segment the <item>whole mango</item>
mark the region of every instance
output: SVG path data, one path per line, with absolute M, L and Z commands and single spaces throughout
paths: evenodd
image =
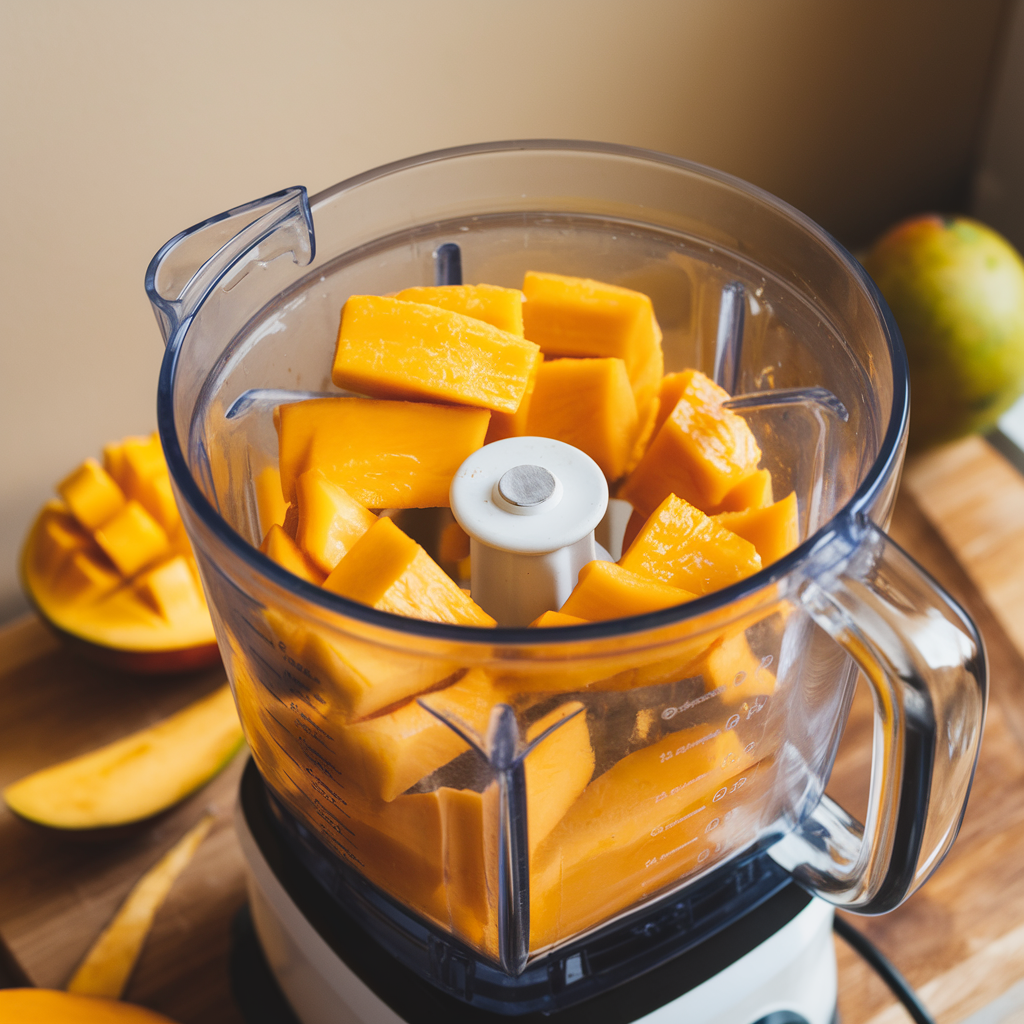
M 1024 261 L 1011 244 L 993 230 L 972 219 L 931 214 L 912 218 L 893 227 L 876 242 L 862 262 L 891 308 L 907 350 L 910 369 L 911 395 L 910 448 L 919 450 L 990 428 L 1024 389 Z

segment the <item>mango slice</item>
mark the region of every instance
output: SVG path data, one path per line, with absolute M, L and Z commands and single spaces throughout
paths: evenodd
M 339 387 L 377 397 L 449 402 L 515 413 L 524 394 L 539 349 L 533 343 L 478 320 L 444 308 L 380 296 L 353 296 L 344 304 L 332 371 L 332 381 Z
M 166 533 L 157 521 L 136 500 L 130 500 L 118 512 L 94 533 L 94 539 L 123 576 L 131 576 L 154 561 L 168 553 L 170 544 Z
M 674 606 L 693 599 L 695 595 L 679 587 L 663 583 L 649 575 L 640 575 L 613 563 L 595 560 L 588 563 L 580 570 L 578 583 L 562 607 L 561 613 L 588 621 L 597 621 L 642 614 Z
M 710 506 L 705 512 L 709 515 L 715 515 L 725 512 L 738 512 L 753 508 L 763 508 L 773 503 L 773 487 L 771 473 L 766 469 L 758 469 L 731 488 L 717 506 Z
M 266 466 L 254 478 L 254 487 L 261 532 L 265 537 L 273 525 L 283 526 L 287 508 L 282 489 L 280 472 L 276 466 Z
M 519 337 L 524 337 L 523 320 L 523 306 L 524 296 L 521 291 L 487 284 L 410 287 L 399 292 L 393 298 L 405 301 L 440 307 L 484 322 L 503 331 Z
M 349 496 L 345 490 L 327 479 L 319 469 L 313 469 L 301 475 L 296 482 L 296 501 L 298 508 L 298 520 L 295 540 L 312 562 L 325 574 L 329 574 L 353 545 L 376 521 L 376 516 Z
M 125 503 L 124 493 L 115 481 L 95 459 L 89 458 L 58 485 L 57 491 L 77 521 L 88 531 L 93 531 L 121 510 Z
M 169 808 L 206 783 L 228 763 L 243 742 L 232 693 L 227 685 L 154 725 L 91 752 L 31 774 L 7 786 L 1 795 L 12 811 L 22 817 L 53 828 L 71 830 L 102 828 L 142 820 Z
M 585 619 L 559 611 L 554 611 L 550 610 L 545 612 L 532 622 L 530 623 L 528 628 L 550 628 L 554 627 L 586 624 L 590 620 Z
M 340 730 L 338 737 L 342 761 L 347 774 L 368 796 L 389 802 L 469 748 L 461 736 L 415 700 L 393 711 L 347 725 Z M 479 669 L 474 669 L 453 685 L 430 695 L 429 703 L 431 708 L 469 726 L 477 735 L 485 735 L 492 707 L 498 701 L 489 678 Z
M 300 578 L 319 586 L 327 576 L 306 554 L 281 526 L 275 524 L 270 527 L 260 547 L 261 551 L 278 564 Z
M 623 475 L 636 442 L 639 426 L 636 404 L 623 361 L 620 357 L 546 360 L 538 369 L 536 385 L 530 401 L 526 432 L 530 436 L 549 437 L 577 447 L 593 459 L 610 481 Z
M 795 491 L 767 507 L 749 509 L 742 511 L 722 513 L 713 517 L 715 522 L 753 544 L 761 559 L 762 566 L 768 566 L 794 549 L 799 542 L 798 508 Z
M 187 623 L 205 611 L 206 607 L 193 572 L 184 556 L 177 555 L 141 575 L 135 584 L 137 590 L 159 613 L 169 623 Z
M 67 986 L 68 993 L 117 999 L 123 993 L 140 954 L 155 916 L 177 878 L 187 866 L 213 824 L 213 815 L 207 814 L 180 839 L 133 887 L 130 893 L 77 968 Z
M 481 609 L 426 553 L 418 544 L 406 535 L 389 518 L 381 518 L 361 537 L 324 582 L 325 589 L 378 609 L 410 617 L 462 625 L 495 626 L 495 620 Z
M 643 457 L 620 489 L 619 495 L 644 514 L 650 514 L 669 493 L 674 493 L 702 510 L 717 506 L 734 486 L 756 470 L 762 454 L 744 419 L 721 405 L 729 395 L 699 371 L 689 370 L 679 375 L 682 379 L 679 399 L 669 412 Z
M 143 1007 L 117 1000 L 78 995 L 43 988 L 0 989 L 0 1019 L 21 1024 L 43 1024 L 49 1022 L 64 1024 L 175 1024 L 169 1018 Z
M 751 543 L 725 529 L 688 502 L 671 493 L 650 517 L 619 563 L 632 572 L 685 589 L 696 595 L 703 595 L 722 588 L 757 572 L 761 567 L 760 557 Z
M 663 373 L 662 334 L 655 318 L 650 298 L 642 293 L 592 280 L 530 271 L 524 276 L 524 327 L 526 336 L 539 344 L 546 356 L 590 357 L 617 357 L 624 361 L 638 410 L 644 414 L 651 399 L 655 397 Z
M 509 437 L 526 436 L 531 400 L 536 387 L 537 371 L 544 361 L 542 353 L 538 351 L 527 384 L 526 390 L 516 412 L 512 413 L 497 411 L 492 412 L 485 441 L 488 444 Z
M 294 503 L 298 476 L 310 469 L 319 468 L 329 480 L 343 488 L 351 498 L 368 509 L 448 507 L 451 480 L 461 463 L 484 443 L 490 414 L 487 410 L 427 404 L 341 397 L 311 400 L 280 406 L 279 463 L 285 499 Z

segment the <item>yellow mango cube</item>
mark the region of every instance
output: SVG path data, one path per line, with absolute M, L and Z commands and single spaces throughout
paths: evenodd
M 539 349 L 535 344 L 478 320 L 444 308 L 380 296 L 352 296 L 343 308 L 331 378 L 338 387 L 377 397 L 447 402 L 515 413 L 523 397 Z
M 589 620 L 559 611 L 547 610 L 529 624 L 529 628 L 549 628 L 587 624 Z
M 677 586 L 661 582 L 647 575 L 641 575 L 610 562 L 596 560 L 588 563 L 580 570 L 578 583 L 561 609 L 562 614 L 581 618 L 591 622 L 642 614 L 674 606 L 693 599 L 695 595 Z
M 715 515 L 725 512 L 739 512 L 748 509 L 759 509 L 770 505 L 774 502 L 772 477 L 768 469 L 758 469 L 743 479 L 731 489 L 717 506 L 712 506 L 705 510 L 707 515 Z
M 95 540 L 124 577 L 130 577 L 140 570 L 168 553 L 170 546 L 168 536 L 164 530 L 139 502 L 133 499 L 128 501 L 120 511 L 94 533 Z
M 308 557 L 325 575 L 331 572 L 355 543 L 377 519 L 375 515 L 350 497 L 344 489 L 328 480 L 320 469 L 312 469 L 301 475 L 296 482 L 296 495 L 298 510 L 298 521 L 295 540 Z
M 122 578 L 101 552 L 84 549 L 72 553 L 53 583 L 53 594 L 61 600 L 72 600 L 82 605 L 94 602 L 105 596 L 121 584 Z
M 177 555 L 141 575 L 135 584 L 137 592 L 158 611 L 165 620 L 170 623 L 185 621 L 206 610 L 205 600 L 185 556 Z
M 278 564 L 298 577 L 318 586 L 322 584 L 326 576 L 298 545 L 293 538 L 288 535 L 281 526 L 274 524 L 269 529 L 260 547 L 261 551 Z
M 476 626 L 494 626 L 495 622 L 434 562 L 418 544 L 406 535 L 389 518 L 380 518 L 361 537 L 324 582 L 324 588 L 355 601 L 396 614 L 433 621 Z
M 276 466 L 265 466 L 254 478 L 254 488 L 260 528 L 265 537 L 272 525 L 283 525 L 287 509 L 287 504 L 283 496 L 280 472 Z
M 279 407 L 279 461 L 284 497 L 294 503 L 296 481 L 303 472 L 316 467 L 363 506 L 370 509 L 448 507 L 451 479 L 463 461 L 483 444 L 490 415 L 486 409 L 341 397 L 309 400 Z
M 650 514 L 671 492 L 702 509 L 717 506 L 734 486 L 756 470 L 762 454 L 744 418 L 721 406 L 729 395 L 697 370 L 682 372 L 683 382 L 679 399 L 669 412 L 643 457 L 625 482 L 619 494 L 643 514 Z
M 637 439 L 639 425 L 636 404 L 622 358 L 607 358 L 556 359 L 542 363 L 538 370 L 536 386 L 530 402 L 526 434 L 530 436 L 549 437 L 579 448 L 595 461 L 610 481 L 623 475 Z
M 168 473 L 164 472 L 139 482 L 136 498 L 165 530 L 170 535 L 176 532 L 181 522 L 180 514 L 177 507 Z
M 89 534 L 85 532 L 63 503 L 51 500 L 44 509 L 35 528 L 34 544 L 30 546 L 35 570 L 43 580 L 53 580 L 73 553 L 89 548 L 92 543 Z
M 762 508 L 749 508 L 743 511 L 721 513 L 713 517 L 715 522 L 753 544 L 761 559 L 762 566 L 768 566 L 794 549 L 799 542 L 798 508 L 795 492 L 775 503 Z
M 138 499 L 144 489 L 145 482 L 168 473 L 158 434 L 156 432 L 146 437 L 127 437 L 122 443 L 123 477 L 119 482 L 129 497 Z
M 649 518 L 620 561 L 621 566 L 635 573 L 702 595 L 721 589 L 760 570 L 761 560 L 752 544 L 721 526 L 694 506 L 671 493 Z
M 650 298 L 642 293 L 593 280 L 531 271 L 524 276 L 524 328 L 526 337 L 540 345 L 546 356 L 590 357 L 616 357 L 624 361 L 638 409 L 645 413 L 648 402 L 656 395 L 663 372 L 662 335 L 654 314 Z
M 390 802 L 416 783 L 470 748 L 461 736 L 415 700 L 393 711 L 346 725 L 339 731 L 338 738 L 343 765 L 354 781 L 368 796 Z M 491 709 L 496 701 L 492 686 L 486 674 L 476 668 L 453 685 L 429 695 L 430 707 L 453 716 L 458 722 L 467 724 L 479 735 L 486 735 Z
M 777 679 L 770 669 L 770 659 L 760 660 L 752 653 L 744 631 L 740 631 L 712 648 L 705 657 L 701 670 L 707 692 L 719 690 L 723 701 L 728 704 L 735 705 L 764 696 L 770 696 L 774 691 Z
M 536 384 L 537 372 L 544 361 L 542 352 L 537 351 L 534 366 L 530 374 L 525 393 L 516 412 L 512 413 L 492 411 L 485 440 L 486 444 L 509 437 L 526 436 L 530 405 Z
M 523 320 L 523 306 L 524 296 L 521 291 L 487 284 L 473 285 L 452 285 L 411 287 L 398 292 L 394 298 L 404 301 L 440 307 L 484 322 L 503 331 L 520 337 L 524 337 Z
M 95 459 L 89 458 L 58 485 L 57 490 L 75 518 L 87 530 L 92 531 L 105 523 L 125 506 L 125 494 L 115 481 Z

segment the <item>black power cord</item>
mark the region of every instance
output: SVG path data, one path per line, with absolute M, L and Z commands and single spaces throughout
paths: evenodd
M 880 950 L 866 937 L 840 916 L 836 915 L 833 922 L 834 931 L 873 968 L 903 1005 L 917 1024 L 935 1024 L 935 1020 L 928 1011 L 916 993 L 896 968 Z

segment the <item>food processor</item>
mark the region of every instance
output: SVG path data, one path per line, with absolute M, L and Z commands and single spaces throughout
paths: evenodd
M 833 907 L 870 915 L 892 910 L 929 878 L 958 834 L 985 720 L 986 674 L 982 641 L 966 614 L 884 533 L 899 481 L 909 410 L 905 356 L 890 314 L 856 261 L 820 228 L 784 203 L 739 180 L 673 157 L 612 145 L 534 140 L 461 147 L 390 164 L 311 196 L 295 187 L 213 217 L 171 239 L 151 261 L 145 285 L 167 344 L 159 385 L 159 430 L 252 757 L 242 782 L 237 827 L 248 866 L 251 916 L 266 960 L 300 1021 L 706 1021 L 828 1024 L 836 1010 Z M 474 520 L 471 483 L 455 477 L 451 508 L 381 510 L 444 565 L 441 537 L 456 519 L 472 536 L 472 595 L 502 610 L 497 629 L 450 625 L 380 612 L 298 579 L 257 550 L 264 531 L 254 481 L 278 460 L 275 408 L 338 391 L 329 375 L 340 310 L 348 297 L 459 279 L 518 288 L 527 269 L 593 278 L 649 294 L 664 335 L 665 371 L 698 368 L 724 385 L 754 433 L 778 493 L 797 492 L 801 543 L 790 554 L 745 580 L 677 607 L 634 617 L 548 629 L 525 628 L 532 565 L 543 563 L 549 601 L 585 557 L 617 557 L 629 506 L 532 440 L 487 444 L 470 458 L 509 520 Z M 875 727 L 866 817 L 860 823 L 824 793 L 860 671 L 874 695 Z M 365 770 L 366 743 L 399 717 L 416 728 L 391 751 L 396 766 L 387 788 Z

